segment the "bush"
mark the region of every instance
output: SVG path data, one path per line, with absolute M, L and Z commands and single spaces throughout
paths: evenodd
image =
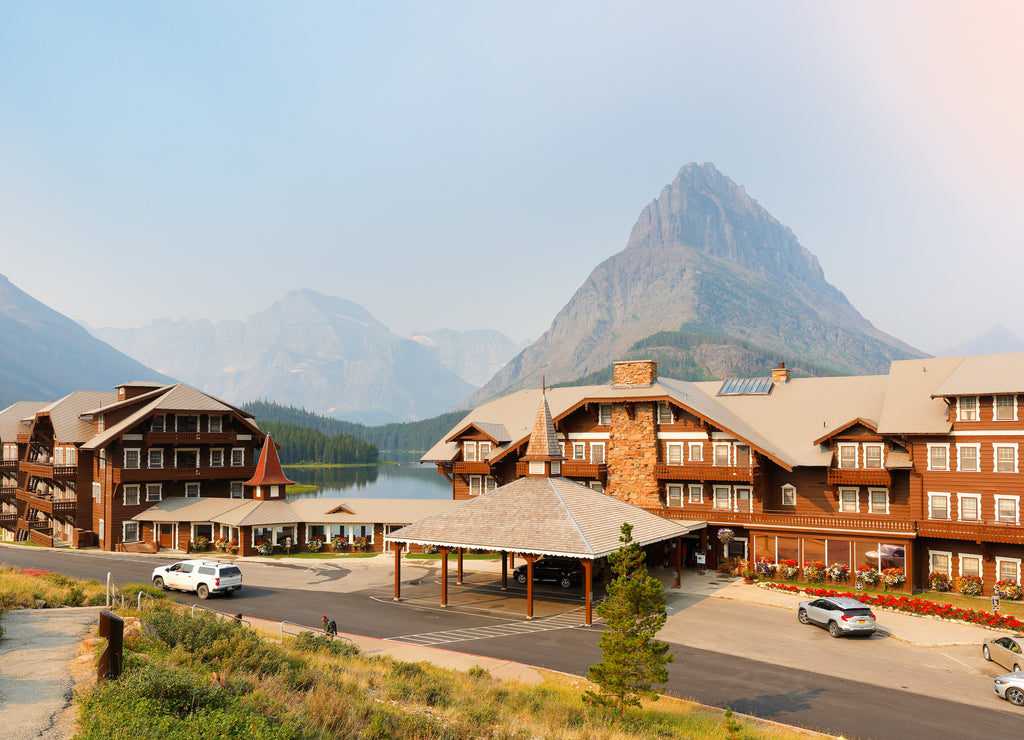
M 803 564 L 803 571 L 804 579 L 811 583 L 819 583 L 823 582 L 827 573 L 827 569 L 823 561 L 810 561 Z
M 899 568 L 886 568 L 881 573 L 881 579 L 886 588 L 899 588 L 905 581 L 905 574 L 903 569 Z
M 800 569 L 795 560 L 784 560 L 777 564 L 777 575 L 784 580 L 791 581 L 796 579 L 800 572 Z
M 943 592 L 948 591 L 950 587 L 950 583 L 948 575 L 944 573 L 936 571 L 931 571 L 928 576 L 929 586 L 932 590 Z
M 848 581 L 849 573 L 849 566 L 843 563 L 837 562 L 828 566 L 827 571 L 829 578 L 834 582 L 844 582 Z
M 856 580 L 868 585 L 873 585 L 877 584 L 880 578 L 879 573 L 873 567 L 867 566 L 863 566 L 856 569 Z
M 994 591 L 1002 598 L 1013 600 L 1020 600 L 1022 596 L 1021 586 L 1015 581 L 1011 580 L 1003 580 L 995 582 Z
M 359 654 L 359 648 L 353 643 L 345 639 L 333 639 L 328 635 L 311 631 L 305 631 L 295 636 L 295 645 L 298 649 L 315 653 L 325 652 L 334 655 L 346 656 Z

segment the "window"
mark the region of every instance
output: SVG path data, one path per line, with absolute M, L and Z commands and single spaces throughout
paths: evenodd
M 98 467 L 101 470 L 105 469 L 106 465 L 106 448 L 101 448 L 99 451 Z
M 469 478 L 469 496 L 478 496 L 482 491 L 482 476 L 478 475 L 471 475 Z
M 232 448 L 231 453 L 231 466 L 236 467 L 245 466 L 245 448 Z
M 175 420 L 175 431 L 180 433 L 199 432 L 199 421 L 198 416 L 192 415 L 176 415 Z
M 162 414 L 159 415 L 156 415 L 152 418 L 150 428 L 151 432 L 165 432 L 165 416 Z
M 839 507 L 841 512 L 848 513 L 859 513 L 859 489 L 855 488 L 841 488 L 839 491 Z
M 719 509 L 730 509 L 730 488 L 727 486 L 714 486 L 714 508 Z
M 949 520 L 949 493 L 928 493 L 929 519 L 944 520 Z
M 477 459 L 477 443 L 474 441 L 465 441 L 463 444 L 463 460 L 466 462 L 475 462 Z
M 125 521 L 123 524 L 123 542 L 135 542 L 139 541 L 139 523 L 134 521 Z
M 497 483 L 494 477 L 488 475 L 484 477 L 483 486 L 484 493 L 492 491 L 497 489 Z
M 125 485 L 123 488 L 123 501 L 125 506 L 137 506 L 140 502 L 140 485 Z
M 486 441 L 482 441 L 478 443 L 478 452 L 479 460 L 483 462 L 486 460 L 490 453 L 491 447 L 491 443 Z
M 729 466 L 730 462 L 730 454 L 731 444 L 714 444 L 714 466 Z
M 889 491 L 885 488 L 869 488 L 869 513 L 874 514 L 889 514 Z
M 976 521 L 980 519 L 980 494 L 972 494 L 958 493 L 959 516 L 960 520 L 969 521 Z
M 103 414 L 99 414 L 97 418 L 97 432 L 102 433 L 105 429 L 105 419 Z
M 682 506 L 682 499 L 683 485 L 670 484 L 666 486 L 667 504 L 670 507 L 678 507 Z
M 240 481 L 233 481 L 230 485 L 230 498 L 235 499 L 240 499 L 244 497 L 244 484 Z
M 175 468 L 184 469 L 194 469 L 199 467 L 199 451 L 196 449 L 174 449 Z
M 1012 395 L 999 395 L 995 397 L 994 408 L 994 419 L 997 421 L 1011 421 L 1016 420 L 1016 396 Z
M 854 444 L 841 444 L 838 446 L 839 460 L 839 468 L 857 468 L 857 446 Z
M 97 533 L 98 537 L 101 542 L 105 541 L 105 520 L 101 518 L 98 521 L 98 528 Z
M 964 472 L 977 472 L 979 469 L 980 445 L 976 444 L 957 444 L 958 470 Z
M 674 420 L 672 410 L 668 402 L 666 401 L 659 401 L 657 404 L 657 424 L 672 424 Z
M 573 460 L 584 461 L 586 457 L 585 443 L 579 442 L 573 442 Z
M 56 446 L 54 450 L 54 465 L 60 466 L 64 465 L 64 448 L 60 446 Z
M 1018 524 L 1018 499 L 1014 496 L 1003 496 L 995 495 L 996 518 L 998 522 L 1006 524 Z
M 796 506 L 796 487 L 787 484 L 782 487 L 782 497 L 781 501 L 784 506 Z
M 996 562 L 997 580 L 1004 581 L 1010 581 L 1019 582 L 1019 570 L 1021 561 L 1017 559 L 1003 558 L 997 557 Z
M 605 461 L 605 443 L 591 443 L 591 464 L 603 464 Z
M 141 454 L 139 449 L 124 449 L 124 469 L 136 469 L 140 468 L 141 462 L 140 463 Z
M 864 444 L 864 467 L 870 469 L 881 469 L 883 466 L 883 446 L 879 444 Z
M 935 572 L 942 573 L 948 576 L 951 575 L 950 567 L 951 557 L 951 553 L 945 552 L 929 551 L 929 568 L 931 572 Z
M 600 493 L 604 493 L 605 489 L 603 485 L 600 481 L 592 481 L 588 484 L 590 488 Z
M 160 501 L 162 498 L 162 484 L 157 483 L 155 484 L 146 484 L 146 501 L 151 502 Z
M 969 422 L 978 421 L 978 401 L 977 397 L 961 397 L 957 399 L 957 420 L 963 422 Z
M 92 482 L 92 493 L 93 501 L 97 503 L 101 501 L 102 494 L 101 483 L 99 482 Z
M 550 463 L 550 471 L 552 476 L 561 476 L 561 461 L 557 460 L 552 460 Z
M 981 557 L 976 555 L 959 554 L 959 558 L 960 576 L 974 576 L 979 578 L 982 576 L 981 565 Z
M 667 444 L 667 452 L 666 459 L 668 464 L 673 465 L 678 465 L 682 464 L 682 444 Z
M 611 425 L 611 404 L 599 404 L 598 411 L 598 425 Z
M 65 463 L 69 466 L 73 466 L 77 464 L 76 460 L 77 456 L 77 448 L 70 446 L 66 448 Z M 16 456 L 16 447 L 15 449 L 15 458 Z
M 542 461 L 529 461 L 528 470 L 529 474 L 534 475 L 541 475 L 545 474 L 545 463 Z
M 694 442 L 688 444 L 688 459 L 692 462 L 703 462 L 703 443 L 699 442 Z
M 148 451 L 148 467 L 152 469 L 158 469 L 163 468 L 163 450 L 160 448 L 150 448 Z
M 223 426 L 223 417 L 219 415 L 208 417 L 208 422 L 209 432 L 214 433 L 221 433 Z
M 700 484 L 691 484 L 689 487 L 689 503 L 694 504 L 703 504 L 703 486 Z
M 200 486 L 199 482 L 185 482 L 185 498 L 196 498 L 200 497 Z
M 210 467 L 224 467 L 224 450 L 220 448 L 215 448 L 210 450 Z
M 948 469 L 948 445 L 942 444 L 927 444 L 928 454 L 928 470 L 935 471 L 944 471 Z
M 1017 445 L 1006 445 L 994 444 L 995 472 L 1017 472 Z

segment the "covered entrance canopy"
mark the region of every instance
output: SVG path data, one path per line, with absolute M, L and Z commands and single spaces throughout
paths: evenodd
M 676 543 L 674 563 L 678 573 L 681 566 L 679 538 L 706 525 L 703 521 L 668 520 L 627 503 L 561 477 L 527 476 L 393 532 L 386 539 L 400 546 L 395 548 L 395 601 L 400 600 L 401 546 L 407 543 L 438 547 L 442 555 L 442 607 L 447 605 L 447 554 L 457 549 L 459 557 L 459 582 L 462 575 L 462 552 L 469 547 L 502 552 L 502 588 L 507 588 L 507 557 L 510 552 L 522 555 L 527 563 L 527 618 L 533 618 L 533 562 L 540 555 L 550 555 L 577 558 L 583 563 L 585 574 L 586 624 L 591 624 L 593 561 L 610 554 L 621 546 L 619 540 L 622 523 L 631 523 L 633 540 L 642 546 L 670 540 Z

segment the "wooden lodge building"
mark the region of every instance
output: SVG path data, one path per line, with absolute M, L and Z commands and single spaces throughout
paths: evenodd
M 684 540 L 689 564 L 702 552 L 712 568 L 720 558 L 839 562 L 856 567 L 903 568 L 907 576 L 906 589 L 926 587 L 931 571 L 982 577 L 986 594 L 997 580 L 1020 581 L 1024 539 L 1020 518 L 1024 476 L 1019 463 L 1024 434 L 1024 354 L 893 361 L 888 375 L 792 379 L 782 363 L 769 377 L 692 383 L 658 377 L 656 363 L 649 361 L 616 362 L 612 384 L 548 389 L 546 395 L 564 458 L 552 472 L 667 518 L 706 521 L 708 526 Z M 473 498 L 531 473 L 531 461 L 524 459 L 542 390 L 524 390 L 483 404 L 470 412 L 423 457 L 451 481 L 454 499 Z M 732 530 L 734 538 L 724 545 L 716 535 L 723 527 Z

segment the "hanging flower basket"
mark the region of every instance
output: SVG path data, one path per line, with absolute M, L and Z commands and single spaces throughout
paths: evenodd
M 729 528 L 722 528 L 718 530 L 717 536 L 720 542 L 727 545 L 735 539 L 735 535 L 733 530 Z

